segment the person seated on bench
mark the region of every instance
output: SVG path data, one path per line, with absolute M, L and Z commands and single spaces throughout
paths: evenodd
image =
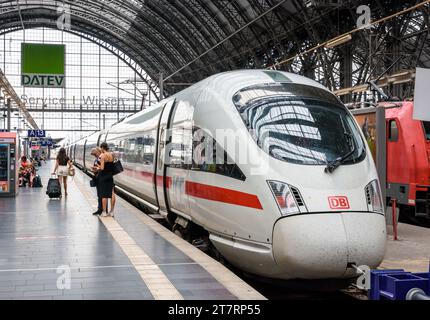
M 24 186 L 28 183 L 31 188 L 31 174 L 32 176 L 33 167 L 30 161 L 29 162 L 26 156 L 22 156 L 19 171 L 19 184 L 20 186 Z

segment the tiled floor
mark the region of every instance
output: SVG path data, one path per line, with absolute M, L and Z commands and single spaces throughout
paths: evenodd
M 0 198 L 0 299 L 163 299 L 173 298 L 194 299 L 238 299 L 224 285 L 219 282 L 204 268 L 145 223 L 139 216 L 144 214 L 132 208 L 122 200 L 118 202 L 115 220 L 108 218 L 99 219 L 91 215 L 95 203 L 94 190 L 89 187 L 89 178 L 78 171 L 74 180 L 69 179 L 69 196 L 60 200 L 50 200 L 45 193 L 46 189 L 21 189 L 17 198 Z M 45 187 L 53 164 L 49 163 L 39 169 Z M 249 292 L 251 298 L 263 298 L 244 285 L 241 292 Z M 70 277 L 70 289 L 64 287 Z
M 151 293 L 127 257 L 100 221 L 90 214 L 88 205 L 73 182 L 70 182 L 69 198 L 60 200 L 49 200 L 45 193 L 46 188 L 40 189 L 21 189 L 18 198 L 0 198 L 0 299 L 152 299 Z M 40 168 L 39 172 L 46 186 L 52 164 L 48 164 Z M 70 272 L 70 290 L 60 290 L 62 279 Z M 56 286 L 59 281 L 60 287 Z
M 389 269 L 404 269 L 410 272 L 418 273 L 427 272 L 429 269 L 430 245 L 430 229 L 401 223 L 398 226 L 398 240 L 394 241 L 392 226 L 388 226 L 388 232 L 389 236 L 387 246 L 387 251 L 383 262 L 380 268 Z

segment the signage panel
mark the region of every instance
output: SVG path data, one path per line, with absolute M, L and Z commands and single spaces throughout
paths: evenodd
M 21 48 L 21 84 L 25 87 L 38 87 L 61 88 L 65 88 L 65 45 L 42 44 L 26 43 L 22 43 Z
M 28 137 L 33 138 L 42 138 L 46 137 L 46 131 L 44 130 L 28 130 Z

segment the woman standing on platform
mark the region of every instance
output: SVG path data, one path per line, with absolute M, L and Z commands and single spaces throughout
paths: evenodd
M 100 171 L 99 166 L 100 168 L 100 157 L 102 153 L 102 149 L 98 147 L 97 148 L 93 148 L 91 151 L 91 155 L 95 157 L 94 164 L 93 163 L 92 171 L 94 175 L 93 181 L 94 181 L 97 192 L 98 203 L 98 207 L 97 211 L 92 214 L 94 215 L 101 215 L 103 212 L 102 200 L 100 196 L 100 185 L 98 182 L 98 175 Z
M 65 196 L 67 197 L 68 196 L 67 189 L 67 180 L 69 173 L 69 168 L 71 167 L 72 163 L 72 162 L 68 156 L 67 156 L 65 148 L 61 148 L 56 159 L 56 163 L 55 168 L 53 174 L 57 174 L 61 186 L 62 183 L 64 187 Z
M 115 204 L 116 200 L 114 190 L 113 172 L 114 162 L 114 158 L 113 153 L 110 152 L 107 143 L 103 143 L 99 146 L 102 150 L 102 154 L 100 156 L 100 161 L 98 179 L 100 193 L 100 197 L 102 198 L 103 217 L 110 216 L 114 217 L 114 212 Z M 107 208 L 108 206 L 108 199 L 111 199 L 111 209 L 109 213 Z

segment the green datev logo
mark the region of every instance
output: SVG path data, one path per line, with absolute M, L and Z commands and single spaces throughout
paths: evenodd
M 21 54 L 22 58 L 21 63 L 21 84 L 25 87 L 38 87 L 61 88 L 65 88 L 65 46 L 63 45 L 40 44 L 26 43 L 22 43 L 21 48 Z

